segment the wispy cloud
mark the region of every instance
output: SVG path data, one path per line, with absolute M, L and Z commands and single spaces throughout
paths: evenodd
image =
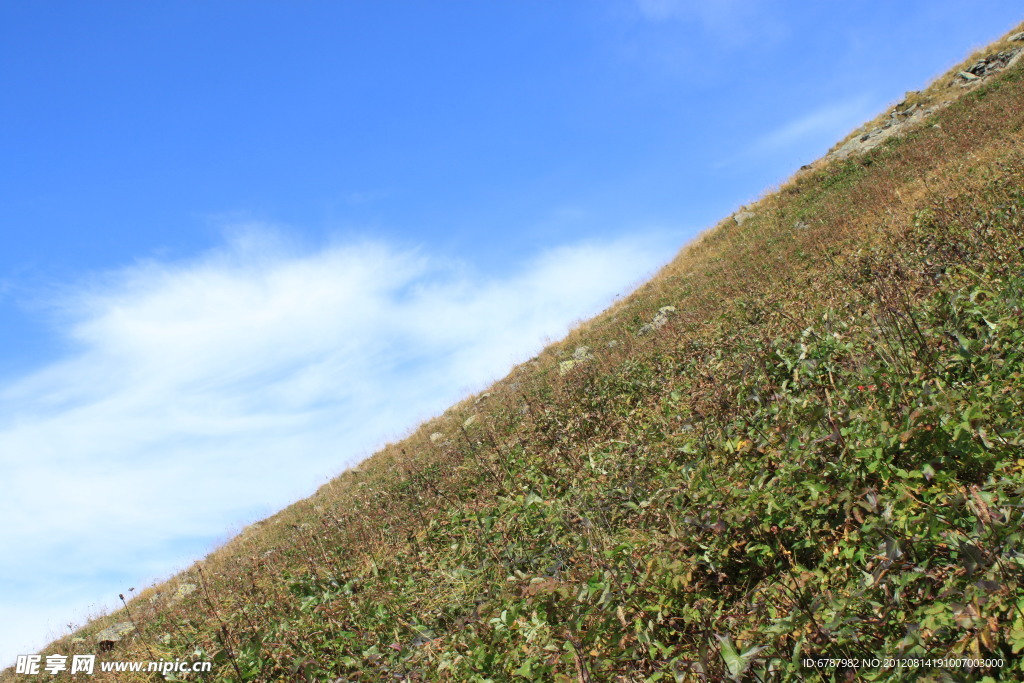
M 711 24 L 731 23 L 733 18 L 746 7 L 750 8 L 750 3 L 737 0 L 721 0 L 717 2 L 703 2 L 692 0 L 635 0 L 635 4 L 643 16 L 651 20 L 660 21 L 672 19 L 699 19 Z
M 401 250 L 382 243 L 336 244 L 313 250 L 299 249 L 263 230 L 236 233 L 223 247 L 186 262 L 147 261 L 97 278 L 52 302 L 59 327 L 76 350 L 68 356 L 0 388 L 0 545 L 0 664 L 40 645 L 86 611 L 112 605 L 108 597 L 183 567 L 238 525 L 249 522 L 312 492 L 319 484 L 472 390 L 480 389 L 581 319 L 595 313 L 673 255 L 666 240 L 650 238 L 565 246 L 547 251 L 507 277 L 488 277 L 463 264 L 441 261 L 422 251 Z
M 679 22 L 696 24 L 719 43 L 732 47 L 740 47 L 757 37 L 765 41 L 767 34 L 776 35 L 783 30 L 782 25 L 772 11 L 773 5 L 747 0 L 716 0 L 711 2 L 696 0 L 633 0 L 636 8 L 644 19 L 654 22 Z

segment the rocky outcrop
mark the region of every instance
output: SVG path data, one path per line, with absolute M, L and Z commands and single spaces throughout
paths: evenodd
M 878 146 L 891 137 L 904 133 L 949 103 L 943 102 L 928 105 L 904 100 L 891 111 L 888 119 L 882 125 L 860 133 L 826 155 L 826 159 L 845 159 L 852 155 L 866 152 Z M 973 87 L 983 82 L 990 76 L 1014 65 L 1024 58 L 1024 47 L 1017 47 L 998 52 L 979 60 L 966 69 L 955 74 L 950 85 L 962 87 Z M 1009 41 L 1024 41 L 1024 33 L 1019 33 L 1009 37 Z
M 967 69 L 959 72 L 954 76 L 953 84 L 965 87 L 976 85 L 989 76 L 1017 63 L 1024 55 L 1024 48 L 1015 48 L 999 52 L 977 61 Z M 1015 34 L 1009 40 L 1021 40 L 1021 34 Z
M 915 104 L 908 105 L 906 100 L 896 106 L 890 113 L 889 119 L 881 126 L 855 136 L 839 147 L 828 154 L 825 158 L 844 159 L 854 154 L 863 153 L 875 148 L 891 137 L 901 134 L 941 108 L 940 105 L 925 107 Z

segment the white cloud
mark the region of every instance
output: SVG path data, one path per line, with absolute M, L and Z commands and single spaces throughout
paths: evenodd
M 486 277 L 463 265 L 378 243 L 338 244 L 304 252 L 265 232 L 240 232 L 225 246 L 189 262 L 145 262 L 102 276 L 53 302 L 60 328 L 76 349 L 70 355 L 0 388 L 0 478 L 6 487 L 0 507 L 0 666 L 20 653 L 39 648 L 70 621 L 82 622 L 86 609 L 112 607 L 117 593 L 169 575 L 204 552 L 231 527 L 253 520 L 312 492 L 320 483 L 471 391 L 480 389 L 541 348 L 545 339 L 562 336 L 575 321 L 592 315 L 673 255 L 665 240 L 640 238 L 553 248 L 508 277 Z

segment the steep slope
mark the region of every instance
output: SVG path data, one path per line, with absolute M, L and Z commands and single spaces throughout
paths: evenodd
M 46 647 L 45 653 L 94 653 L 103 639 L 102 660 L 213 659 L 214 672 L 203 680 L 680 680 L 933 677 L 1024 679 L 1024 547 L 1022 541 L 1024 478 L 1024 73 L 1015 36 L 999 41 L 866 127 L 778 190 L 705 234 L 638 292 L 518 369 L 481 396 L 464 402 L 299 503 L 251 528 L 180 576 L 133 599 L 126 608 Z M 155 674 L 96 674 L 95 680 L 154 680 Z M 125 633 L 96 635 L 119 623 Z

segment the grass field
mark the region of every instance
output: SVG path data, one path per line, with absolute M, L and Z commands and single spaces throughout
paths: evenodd
M 913 99 L 945 104 L 923 122 L 866 153 L 814 164 L 756 203 L 741 225 L 730 216 L 689 246 L 647 285 L 495 384 L 277 515 L 251 527 L 187 571 L 43 651 L 97 653 L 96 632 L 129 621 L 134 628 L 99 659 L 213 659 L 214 671 L 191 680 L 697 681 L 702 680 L 1024 680 L 1024 65 L 1019 63 L 966 88 L 952 82 L 956 68 Z M 96 680 L 158 680 L 155 674 L 96 674 Z M 1000 40 L 980 56 L 1024 45 Z M 837 659 L 822 669 L 806 664 L 813 657 Z

